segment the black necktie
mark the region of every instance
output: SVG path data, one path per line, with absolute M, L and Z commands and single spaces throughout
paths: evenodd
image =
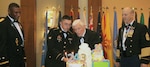
M 80 38 L 80 39 L 85 37 L 82 37 L 84 36 L 78 38 Z
M 67 33 L 68 32 L 62 31 L 63 33 Z

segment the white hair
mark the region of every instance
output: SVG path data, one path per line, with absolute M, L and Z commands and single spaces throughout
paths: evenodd
M 85 23 L 79 19 L 75 20 L 74 20 L 72 24 L 72 28 L 73 27 L 77 25 L 85 26 Z

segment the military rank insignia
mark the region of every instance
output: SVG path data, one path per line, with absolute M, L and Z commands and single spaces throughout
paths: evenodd
M 149 41 L 150 39 L 148 32 L 147 32 L 145 36 L 146 40 Z

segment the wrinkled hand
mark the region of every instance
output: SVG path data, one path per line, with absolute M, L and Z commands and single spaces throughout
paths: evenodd
M 63 58 L 63 61 L 66 62 L 68 61 L 68 58 Z
M 141 67 L 148 67 L 148 64 L 141 64 Z

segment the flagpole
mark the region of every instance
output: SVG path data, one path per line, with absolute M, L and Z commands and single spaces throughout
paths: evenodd
M 46 18 L 45 22 L 46 20 L 45 24 L 44 37 L 42 50 L 42 54 L 41 65 L 42 67 L 46 67 L 44 66 L 45 62 L 46 55 L 47 49 L 47 37 L 48 25 L 48 11 L 46 11 L 46 16 L 45 20 Z
M 113 34 L 113 59 L 115 63 L 116 58 L 116 54 L 117 46 L 117 35 L 118 31 L 117 26 L 118 28 L 117 19 L 117 13 L 115 9 L 116 9 L 115 7 L 114 12 L 114 25 L 113 29 L 114 27 Z M 115 67 L 115 64 L 113 62 L 114 66 Z

